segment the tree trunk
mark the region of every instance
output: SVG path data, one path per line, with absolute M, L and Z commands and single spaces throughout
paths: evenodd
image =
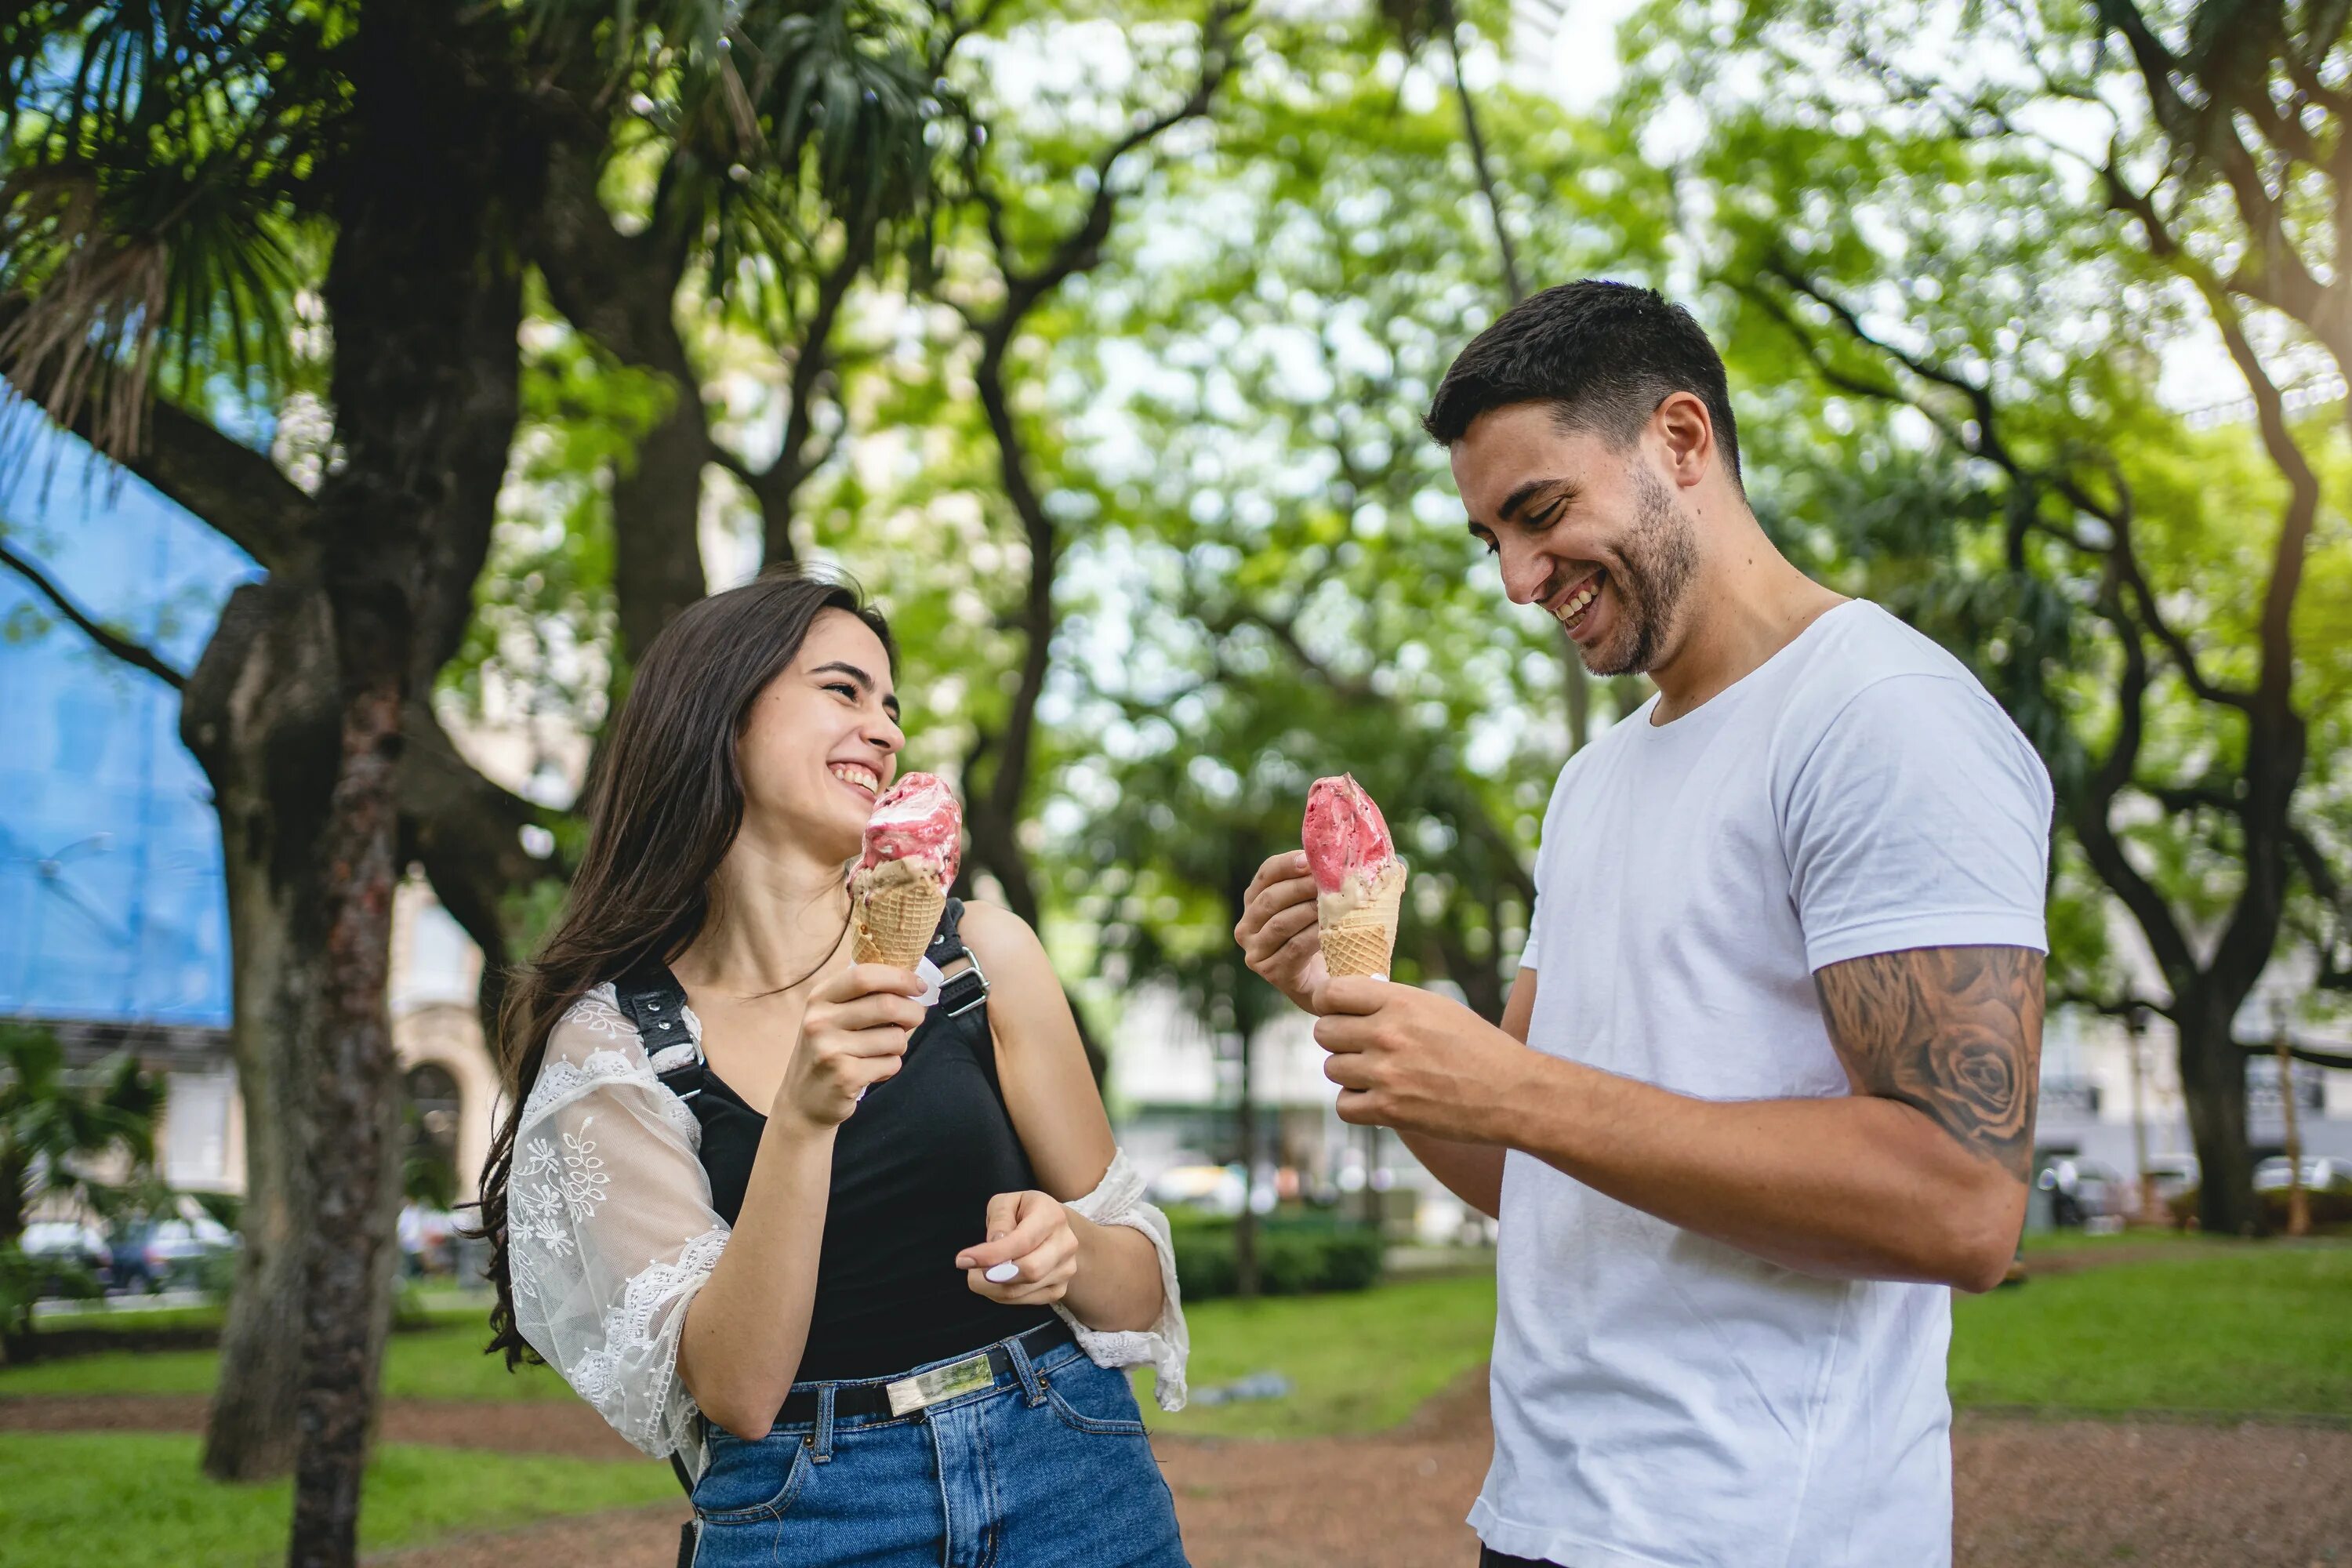
M 318 587 L 289 573 L 235 591 L 183 697 L 182 734 L 210 779 L 223 837 L 235 1002 L 231 1045 L 245 1113 L 247 1194 L 242 1215 L 243 1247 L 221 1346 L 220 1370 L 206 1433 L 203 1468 L 217 1480 L 255 1481 L 284 1475 L 293 1468 L 304 1291 L 301 1240 L 317 1232 L 316 1187 L 306 1171 L 311 1124 L 309 1070 L 324 1024 L 325 956 L 319 939 L 327 909 L 322 837 L 337 766 L 338 703 L 327 600 Z
M 1246 1300 L 1259 1295 L 1261 1287 L 1256 1252 L 1255 1174 L 1256 1121 L 1253 1079 L 1255 1030 L 1245 1026 L 1239 1030 L 1240 1084 L 1235 1113 L 1244 1172 L 1243 1205 L 1235 1224 L 1236 1294 Z
M 398 1182 L 398 1073 L 386 1003 L 392 901 L 397 881 L 404 710 L 411 690 L 423 690 L 453 644 L 482 562 L 518 410 L 519 270 L 499 226 L 537 210 L 545 149 L 503 94 L 511 33 L 499 15 L 467 13 L 457 0 L 367 7 L 352 47 L 352 149 L 336 197 L 337 237 L 323 290 L 338 343 L 331 397 L 346 465 L 328 477 L 318 496 L 322 579 L 330 605 L 340 704 L 339 763 L 324 840 L 326 963 L 320 1046 L 311 1058 L 309 1176 L 316 1191 L 316 1225 L 305 1240 L 300 1431 L 289 1563 L 296 1568 L 344 1568 L 355 1562 L 359 1501 L 375 1408 L 383 1318 L 388 1314 Z
M 2245 1058 L 2232 1033 L 2232 1009 L 2216 999 L 2186 997 L 2178 1009 L 2179 1070 L 2200 1168 L 2199 1222 L 2205 1233 L 2220 1236 L 2254 1236 L 2263 1231 L 2263 1215 L 2252 1189 L 2252 1156 L 2247 1131 Z

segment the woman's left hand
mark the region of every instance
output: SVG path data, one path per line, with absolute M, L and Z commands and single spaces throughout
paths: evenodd
M 1062 1300 L 1077 1269 L 1079 1247 L 1072 1216 L 1061 1203 L 1041 1190 L 998 1194 L 990 1200 L 987 1214 L 988 1240 L 960 1254 L 956 1264 L 968 1271 L 969 1288 L 980 1296 L 1011 1306 L 1044 1305 Z

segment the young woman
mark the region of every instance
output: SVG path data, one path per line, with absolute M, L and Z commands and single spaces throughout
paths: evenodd
M 611 735 L 566 912 L 507 999 L 500 1039 L 511 1110 L 484 1176 L 484 1220 L 494 1247 L 496 1349 L 543 1357 L 637 1447 L 677 1458 L 692 1487 L 691 1563 L 705 1568 L 747 1563 L 1162 1565 L 1184 1563 L 1170 1497 L 1120 1366 L 1151 1363 L 1163 1407 L 1181 1405 L 1186 1341 L 1165 1223 L 1117 1150 L 1063 994 L 1034 932 L 1009 911 L 951 900 L 920 973 L 852 962 L 845 872 L 902 745 L 887 626 L 847 586 L 783 573 L 691 605 L 649 647 Z

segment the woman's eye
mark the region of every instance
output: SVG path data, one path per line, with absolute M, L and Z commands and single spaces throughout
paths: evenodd
M 847 700 L 855 702 L 857 699 L 857 693 L 855 687 L 845 682 L 829 684 L 824 689 L 841 694 Z

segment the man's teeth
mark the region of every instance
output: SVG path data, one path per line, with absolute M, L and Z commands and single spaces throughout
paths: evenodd
M 1601 579 L 1597 576 L 1591 580 L 1573 595 L 1554 608 L 1553 613 L 1560 625 L 1569 628 L 1579 622 L 1598 595 Z
M 832 774 L 845 783 L 871 794 L 878 794 L 879 776 L 870 770 L 850 765 L 835 764 L 828 768 Z

